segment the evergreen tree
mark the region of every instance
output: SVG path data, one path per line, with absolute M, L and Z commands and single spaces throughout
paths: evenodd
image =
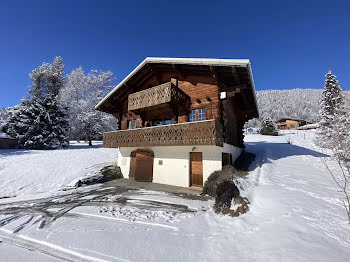
M 265 135 L 277 136 L 278 134 L 278 132 L 274 123 L 269 117 L 265 117 L 261 124 L 260 134 Z
M 323 158 L 322 160 L 337 186 L 343 194 L 342 202 L 345 209 L 346 210 L 349 223 L 350 223 L 350 143 L 350 109 L 349 102 L 345 99 L 342 91 L 334 75 L 329 71 L 326 76 L 326 80 L 321 103 L 321 126 L 318 132 L 316 143 L 320 146 L 327 149 L 327 151 L 332 153 L 330 158 Z M 338 164 L 337 168 L 334 167 L 334 163 Z M 334 162 L 329 165 L 329 161 Z
M 69 142 L 68 133 L 69 129 L 67 109 L 58 103 L 58 94 L 64 83 L 64 75 L 62 59 L 57 56 L 52 64 L 44 63 L 30 74 L 32 84 L 28 90 L 31 95 L 31 99 L 27 98 L 23 99 L 21 104 L 12 108 L 9 113 L 9 118 L 5 128 L 6 133 L 13 137 L 18 139 L 20 147 L 32 149 L 54 149 L 68 146 Z
M 320 115 L 321 119 L 316 142 L 320 147 L 327 148 L 332 148 L 336 146 L 334 142 L 334 125 L 336 125 L 340 117 L 344 117 L 346 115 L 346 111 L 342 91 L 335 76 L 329 70 L 326 75 L 326 79 L 324 89 L 322 93 Z

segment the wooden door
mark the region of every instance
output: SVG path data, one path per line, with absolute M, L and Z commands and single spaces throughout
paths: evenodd
M 203 186 L 203 172 L 202 153 L 200 152 L 190 152 L 190 185 L 193 186 Z
M 227 166 L 225 165 L 230 165 L 232 164 L 231 155 L 230 153 L 222 153 L 222 167 Z
M 133 178 L 135 177 L 136 163 L 136 151 L 132 151 L 134 152 L 131 152 L 130 159 L 130 165 L 129 174 L 129 178 Z
M 137 151 L 136 149 L 136 158 L 135 173 L 134 173 L 136 182 L 137 181 L 148 182 L 152 182 L 153 178 L 153 171 L 154 153 L 151 151 L 138 149 Z

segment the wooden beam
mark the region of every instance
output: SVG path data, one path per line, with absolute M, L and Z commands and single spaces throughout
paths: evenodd
M 185 80 L 185 77 L 175 64 L 172 64 L 172 67 L 177 74 L 184 80 Z
M 224 88 L 225 89 L 220 91 L 227 91 L 228 87 L 227 86 L 221 78 L 220 78 L 218 73 L 213 66 L 210 66 L 210 72 L 211 72 L 213 77 L 214 77 L 216 81 L 218 86 L 221 87 L 222 87 Z
M 238 85 L 240 83 L 239 76 L 236 70 L 235 66 L 232 66 L 232 75 L 236 83 L 237 81 Z

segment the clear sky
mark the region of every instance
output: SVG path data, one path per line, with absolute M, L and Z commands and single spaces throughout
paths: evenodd
M 350 1 L 312 1 L 305 0 L 284 1 L 253 0 L 227 1 L 145 1 L 135 2 L 130 0 L 122 1 L 68 1 L 0 0 L 0 107 L 12 106 L 20 102 L 21 98 L 26 95 L 26 89 L 29 84 L 28 74 L 43 62 L 51 62 L 55 56 L 62 56 L 67 73 L 81 65 L 86 71 L 92 69 L 112 70 L 119 82 L 147 56 L 176 57 L 236 58 L 247 58 L 251 60 L 256 89 L 322 88 L 326 72 L 330 69 L 336 74 L 343 89 L 350 90 Z

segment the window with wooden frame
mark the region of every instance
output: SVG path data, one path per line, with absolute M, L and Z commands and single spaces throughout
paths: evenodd
M 130 120 L 128 125 L 128 129 L 136 129 L 136 120 Z
M 199 109 L 198 112 L 198 121 L 202 121 L 206 120 L 206 116 L 205 111 L 207 111 L 203 108 L 201 109 Z
M 193 122 L 197 121 L 196 118 L 196 110 L 192 110 L 190 113 L 189 118 L 189 122 Z

